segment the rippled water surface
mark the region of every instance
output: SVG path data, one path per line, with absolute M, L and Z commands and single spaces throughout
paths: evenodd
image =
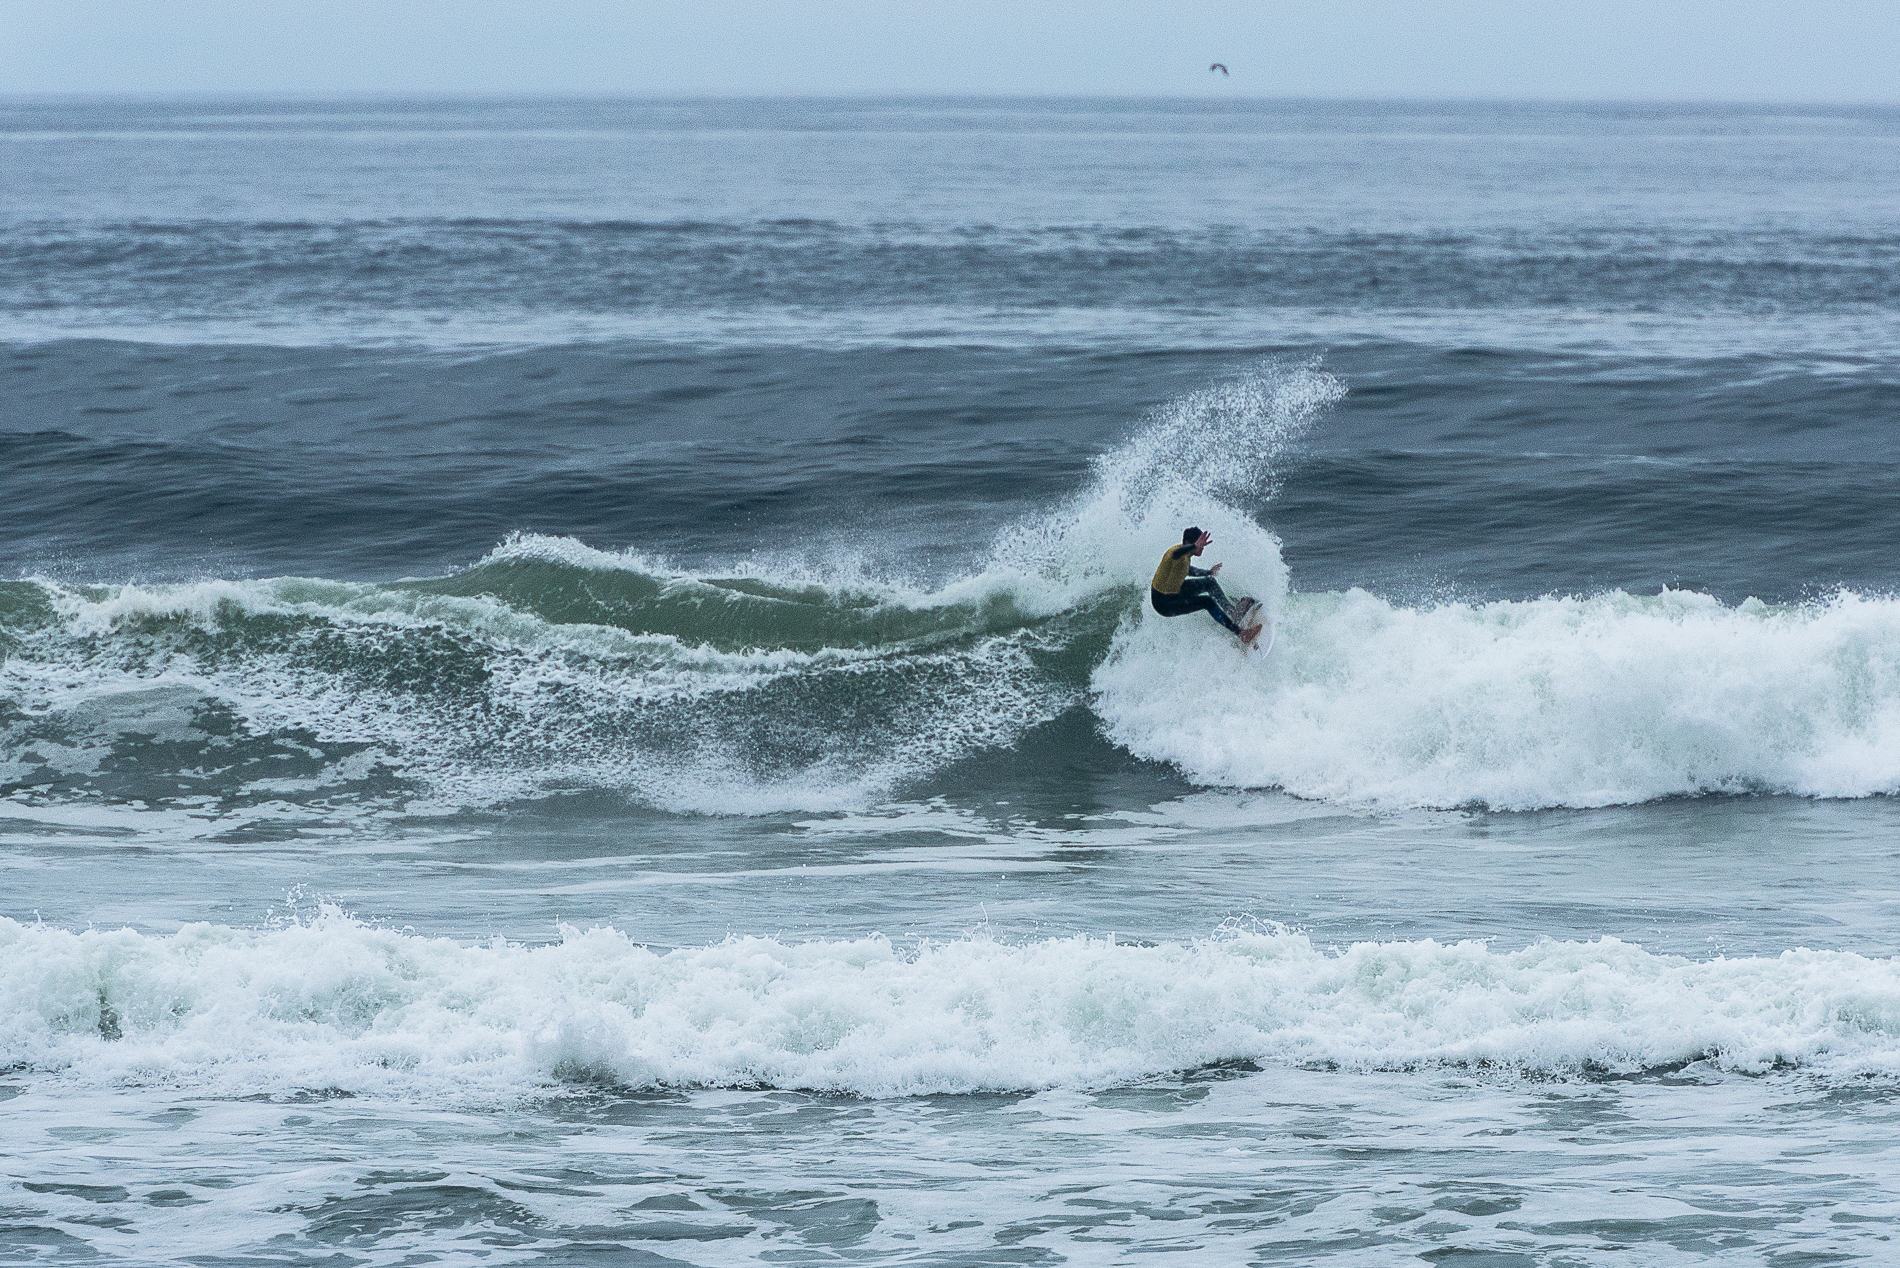
M 1889 1262 L 1900 1179 L 1890 1140 L 1900 1049 L 1893 794 L 1900 783 L 1900 616 L 1893 563 L 1900 114 L 1881 108 L 1058 102 L 165 101 L 0 104 L 0 625 L 0 1262 L 1123 1265 L 1143 1262 L 1522 1265 Z M 1208 528 L 1229 594 L 1258 596 L 1275 625 L 1271 655 L 1249 661 L 1214 622 L 1147 611 L 1145 579 L 1187 524 Z

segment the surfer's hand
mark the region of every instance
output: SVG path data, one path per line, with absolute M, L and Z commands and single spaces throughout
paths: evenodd
M 1212 576 L 1218 574 L 1222 566 L 1220 563 L 1215 563 L 1208 571 L 1207 575 Z

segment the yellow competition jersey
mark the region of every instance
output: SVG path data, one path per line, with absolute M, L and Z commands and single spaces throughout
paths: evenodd
M 1164 555 L 1152 579 L 1152 590 L 1165 594 L 1177 594 L 1188 576 L 1194 548 L 1184 544 L 1170 548 Z

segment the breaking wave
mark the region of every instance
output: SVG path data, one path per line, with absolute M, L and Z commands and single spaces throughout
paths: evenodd
M 1772 957 L 1687 961 L 1616 941 L 1546 942 L 1505 954 L 1480 943 L 1370 942 L 1329 954 L 1298 933 L 1231 930 L 1192 943 L 1140 946 L 1078 936 L 1008 945 L 979 939 L 925 946 L 907 955 L 882 938 L 786 944 L 757 936 L 664 952 L 608 929 L 568 930 L 558 945 L 465 944 L 362 926 L 331 910 L 308 923 L 261 931 L 195 924 L 166 937 L 97 929 L 76 933 L 0 920 L 0 1064 L 95 1083 L 192 1087 L 232 1094 L 298 1088 L 495 1103 L 586 1081 L 645 1088 L 762 1086 L 850 1092 L 867 1096 L 1110 1086 L 1217 1062 L 1321 1063 L 1360 1070 L 1479 1065 L 1528 1072 L 1633 1071 L 1700 1060 L 1749 1073 L 1792 1064 L 1839 1077 L 1900 1072 L 1900 964 L 1849 953 L 1794 950 Z
M 1316 365 L 1262 367 L 1175 402 L 1105 455 L 1070 501 L 1007 528 L 964 574 L 926 583 L 882 574 L 877 558 L 751 558 L 691 566 L 560 538 L 514 536 L 468 569 L 443 577 L 380 584 L 296 578 L 88 587 L 40 579 L 0 584 L 0 796 L 42 805 L 63 801 L 431 812 L 599 788 L 666 811 L 732 814 L 838 810 L 923 791 L 936 774 L 971 754 L 1010 747 L 1068 711 L 1091 708 L 1102 735 L 1134 757 L 1170 764 L 1198 785 L 1264 788 L 1355 806 L 1597 806 L 1711 792 L 1863 797 L 1900 790 L 1900 600 L 1847 593 L 1804 606 L 1728 605 L 1691 591 L 1403 606 L 1362 591 L 1308 594 L 1292 589 L 1276 536 L 1261 524 L 1294 441 L 1344 390 Z M 1212 621 L 1159 619 L 1144 603 L 1146 574 L 1187 522 L 1211 528 L 1230 593 L 1257 595 L 1279 625 L 1273 656 L 1249 663 Z
M 489 805 L 576 788 L 609 788 L 668 811 L 722 813 L 836 809 L 864 803 L 980 750 L 1008 747 L 1033 728 L 1083 703 L 1089 674 L 1152 565 L 1156 541 L 1177 538 L 1185 516 L 1210 525 L 1250 568 L 1256 591 L 1274 604 L 1286 587 L 1276 539 L 1224 500 L 1258 489 L 1279 449 L 1341 390 L 1315 367 L 1266 368 L 1179 402 L 1128 444 L 1099 460 L 1095 480 L 1068 505 L 1004 530 L 978 568 L 933 586 L 876 576 L 877 560 L 742 560 L 691 569 L 637 553 L 604 553 L 569 539 L 516 535 L 469 569 L 446 577 L 377 584 L 294 577 L 160 586 L 78 586 L 42 580 L 0 584 L 0 791 L 42 800 L 98 795 L 112 801 L 331 802 L 347 797 L 423 810 Z M 1193 482 L 1175 474 L 1186 457 Z

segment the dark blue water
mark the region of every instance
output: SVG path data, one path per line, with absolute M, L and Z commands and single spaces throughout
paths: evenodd
M 1899 467 L 1900 111 L 1884 108 L 959 100 L 671 102 L 37 100 L 0 103 L 0 1257 L 156 1262 L 1129 1263 L 1177 1250 L 1202 1263 L 1882 1262 L 1894 1215 L 1891 1080 L 1900 1060 L 1893 793 L 1900 783 Z M 1147 575 L 1187 523 L 1212 529 L 1222 580 L 1273 617 L 1273 651 L 1251 661 L 1214 622 L 1146 611 Z

